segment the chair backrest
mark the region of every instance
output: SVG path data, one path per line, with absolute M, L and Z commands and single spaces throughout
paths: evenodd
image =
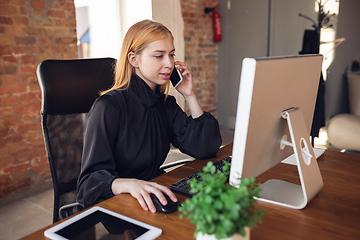
M 112 58 L 100 58 L 98 59 L 54 60 L 46 60 L 39 64 L 37 71 L 37 75 L 42 94 L 41 120 L 44 139 L 52 176 L 54 191 L 54 203 L 53 222 L 59 221 L 58 211 L 60 207 L 76 200 L 76 185 L 80 170 L 82 152 L 86 118 L 86 114 L 90 109 L 94 101 L 99 95 L 100 91 L 110 88 L 114 84 L 113 68 L 116 60 Z

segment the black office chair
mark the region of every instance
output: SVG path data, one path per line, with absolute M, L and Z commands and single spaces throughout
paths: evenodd
M 115 59 L 111 58 L 101 58 L 97 59 L 55 60 L 46 60 L 39 64 L 37 71 L 37 75 L 42 94 L 41 120 L 44 139 L 52 176 L 54 191 L 53 223 L 59 220 L 59 211 L 60 207 L 71 203 L 76 207 L 76 187 L 77 181 L 80 171 L 86 116 L 96 98 L 98 97 L 101 90 L 105 90 L 111 87 L 114 81 L 113 70 Z M 72 214 L 72 208 L 66 208 L 69 209 L 61 214 L 60 219 Z

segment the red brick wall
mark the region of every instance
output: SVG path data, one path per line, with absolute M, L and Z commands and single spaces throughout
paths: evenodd
M 217 43 L 214 43 L 213 39 L 212 18 L 212 14 L 204 14 L 204 8 L 209 7 L 215 7 L 219 1 L 215 0 L 181 0 L 182 12 L 184 23 L 185 53 L 185 62 L 190 68 L 193 77 L 194 85 L 194 91 L 203 110 L 211 112 L 216 116 L 217 102 L 217 52 L 218 48 Z
M 36 76 L 36 67 L 41 61 L 51 58 L 64 59 L 77 58 L 75 9 L 73 0 L 0 0 L 0 198 L 4 199 L 21 192 L 26 193 L 52 184 L 42 135 L 39 115 L 41 104 L 41 95 Z

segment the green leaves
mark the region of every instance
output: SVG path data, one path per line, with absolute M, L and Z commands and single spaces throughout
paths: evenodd
M 256 222 L 261 222 L 261 218 L 265 213 L 261 210 L 253 208 L 259 193 L 261 185 L 256 186 L 254 178 L 242 180 L 238 188 L 228 184 L 228 171 L 224 173 L 216 169 L 212 162 L 209 162 L 203 169 L 203 173 L 199 174 L 202 179 L 200 183 L 195 179 L 190 180 L 191 192 L 198 193 L 190 199 L 187 199 L 179 209 L 181 218 L 185 216 L 190 219 L 192 223 L 196 224 L 196 230 L 195 235 L 199 232 L 210 234 L 214 234 L 219 239 L 229 237 L 235 233 L 239 233 L 244 236 L 245 232 L 244 227 L 247 226 L 252 228 Z M 231 164 L 226 164 L 223 169 L 228 169 Z

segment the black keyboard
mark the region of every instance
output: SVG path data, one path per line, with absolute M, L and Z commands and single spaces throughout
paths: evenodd
M 187 177 L 186 177 L 171 185 L 170 188 L 173 192 L 190 197 L 191 197 L 197 193 L 190 193 L 190 184 L 186 182 L 192 178 L 196 178 L 199 183 L 201 181 L 201 177 L 198 174 L 204 171 L 202 170 L 201 170 Z M 229 156 L 213 164 L 216 168 L 216 172 L 218 170 L 222 171 L 224 169 L 222 169 L 226 162 L 231 163 L 231 156 Z M 230 167 L 229 169 L 226 171 L 230 171 Z

